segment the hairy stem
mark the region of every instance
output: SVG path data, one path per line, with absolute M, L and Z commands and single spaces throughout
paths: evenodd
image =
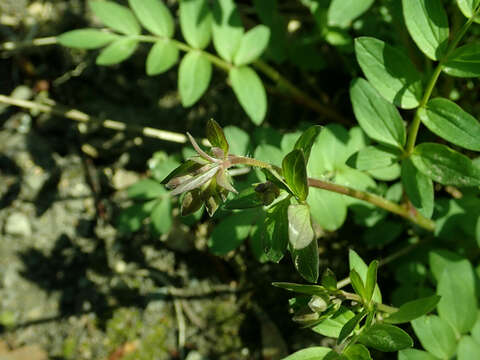
M 428 102 L 431 96 L 443 68 L 444 64 L 455 49 L 471 25 L 479 11 L 480 7 L 479 7 L 458 32 L 455 37 L 449 45 L 445 53 L 445 54 L 439 62 L 432 75 L 428 83 L 422 99 L 416 112 L 409 130 L 405 154 L 409 156 L 413 151 L 420 126 L 421 121 L 420 116 L 420 110 L 424 108 Z

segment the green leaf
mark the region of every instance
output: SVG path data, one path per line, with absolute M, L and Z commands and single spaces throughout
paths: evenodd
M 288 226 L 289 242 L 292 249 L 296 250 L 300 250 L 308 247 L 311 243 L 315 241 L 315 237 L 311 222 L 309 209 L 307 205 L 300 204 L 294 205 L 293 204 L 288 206 Z
M 352 84 L 350 90 L 350 95 L 355 115 L 360 125 L 367 135 L 376 141 L 402 149 L 406 139 L 405 125 L 396 107 L 386 100 L 369 82 L 361 78 L 357 78 Z M 385 96 L 385 92 L 381 92 Z
M 270 30 L 267 26 L 263 25 L 258 25 L 251 29 L 243 35 L 237 52 L 234 57 L 234 65 L 239 66 L 249 64 L 258 59 L 262 54 L 265 50 L 268 44 L 270 37 Z
M 341 330 L 347 322 L 355 316 L 353 312 L 342 306 L 335 314 L 316 325 L 311 329 L 314 331 L 324 336 L 335 338 L 339 337 Z
M 475 9 L 477 9 L 480 4 L 480 0 L 457 0 L 457 3 L 459 7 L 462 12 L 467 18 L 471 18 L 473 16 Z
M 212 28 L 212 15 L 208 4 L 208 0 L 182 0 L 179 7 L 180 17 L 180 25 L 183 36 L 188 44 L 193 47 L 199 49 L 203 49 L 210 43 Z
M 355 344 L 352 346 L 347 347 L 343 352 L 343 355 L 347 357 L 348 360 L 372 360 L 372 359 L 368 350 L 364 345 L 359 344 Z
M 392 324 L 396 324 L 405 323 L 409 322 L 426 314 L 434 310 L 440 300 L 440 296 L 435 295 L 428 297 L 419 299 L 408 302 L 404 304 L 400 307 L 398 311 L 392 314 L 383 321 Z
M 234 67 L 229 72 L 229 78 L 236 96 L 242 107 L 251 119 L 256 125 L 260 125 L 263 121 L 265 117 L 267 108 L 267 100 L 264 86 L 260 78 L 254 70 L 249 67 L 243 66 L 241 67 Z
M 413 349 L 406 349 L 399 352 L 398 360 L 438 360 L 438 359 L 429 353 L 424 351 Z
M 102 22 L 106 26 L 114 30 L 127 35 L 139 35 L 141 31 L 140 25 L 132 12 L 127 7 L 119 5 L 110 1 L 89 1 L 89 4 L 93 12 Z
M 345 221 L 347 213 L 347 207 L 345 199 L 342 195 L 325 190 L 313 188 L 309 190 L 308 203 L 310 206 L 312 217 L 320 226 L 329 231 L 333 231 L 339 229 Z
M 182 60 L 179 67 L 178 82 L 179 92 L 183 107 L 189 107 L 195 104 L 205 92 L 208 88 L 211 79 L 212 69 L 212 65 L 202 53 L 194 50 L 187 53 Z
M 170 40 L 166 39 L 159 39 L 153 46 L 150 51 L 147 57 L 146 64 L 146 71 L 147 75 L 152 76 L 160 74 L 168 70 L 175 65 L 178 60 L 179 56 L 179 50 Z
M 444 145 L 433 143 L 424 143 L 415 147 L 413 154 L 411 155 L 411 159 L 416 168 L 433 180 L 443 185 L 466 186 L 480 186 L 480 169 L 475 166 L 469 158 L 451 149 Z
M 294 149 L 299 149 L 303 151 L 305 157 L 305 161 L 307 164 L 309 159 L 311 150 L 317 138 L 321 131 L 321 126 L 315 125 L 305 130 L 297 140 L 294 145 Z
M 323 360 L 327 354 L 331 353 L 333 351 L 329 348 L 323 347 L 309 347 L 311 348 L 306 348 L 296 352 L 285 358 L 282 359 L 284 360 Z
M 211 252 L 216 255 L 225 255 L 239 246 L 248 237 L 253 223 L 259 215 L 258 210 L 254 209 L 239 212 L 229 216 L 220 222 L 213 230 L 210 238 L 208 244 Z
M 132 198 L 142 200 L 148 200 L 157 198 L 167 193 L 167 192 L 163 185 L 151 179 L 143 179 L 132 185 L 128 188 L 127 192 L 129 197 Z
M 429 259 L 429 266 L 434 278 L 438 284 L 443 274 L 449 267 L 451 265 L 455 266 L 455 263 L 466 261 L 466 259 L 458 254 L 453 252 L 441 249 L 432 250 L 428 253 Z M 456 203 L 450 202 L 448 207 L 454 207 L 459 205 Z M 453 213 L 449 216 L 455 215 L 457 213 Z
M 161 182 L 161 184 L 167 184 L 168 182 L 174 178 L 196 172 L 198 170 L 202 167 L 202 165 L 192 160 L 188 160 L 183 163 L 171 171 Z
M 157 200 L 152 200 L 152 201 L 135 204 L 123 210 L 120 214 L 117 219 L 117 223 L 118 231 L 122 233 L 130 233 L 138 231 L 141 227 L 145 219 L 149 216 L 157 202 Z
M 321 282 L 322 286 L 330 290 L 336 290 L 337 288 L 337 280 L 335 275 L 331 269 L 327 268 L 322 275 Z
M 354 250 L 350 249 L 349 252 L 349 268 L 350 270 L 354 269 L 360 276 L 362 283 L 366 281 L 367 274 L 368 272 L 368 268 L 364 261 L 360 257 Z M 373 296 L 373 300 L 378 303 L 382 303 L 382 299 L 378 284 L 375 288 Z
M 434 192 L 433 183 L 431 179 L 419 171 L 413 164 L 410 158 L 405 158 L 402 163 L 401 178 L 404 189 L 413 206 L 424 216 L 428 218 L 432 217 L 434 206 Z
M 212 146 L 217 147 L 223 150 L 225 157 L 228 153 L 229 149 L 229 145 L 222 129 L 218 123 L 212 119 L 207 120 L 206 133 L 207 138 Z
M 262 202 L 256 192 L 254 188 L 248 187 L 240 192 L 235 198 L 224 203 L 224 208 L 230 210 L 243 209 L 247 209 L 262 206 Z
M 151 220 L 154 230 L 159 234 L 165 234 L 169 232 L 172 226 L 171 202 L 169 198 L 158 201 L 157 202 L 151 214 Z
M 228 126 L 223 129 L 230 148 L 230 153 L 241 156 L 246 154 L 249 148 L 250 142 L 250 137 L 248 133 L 241 129 L 235 126 Z
M 390 102 L 404 109 L 411 109 L 418 106 L 422 95 L 421 75 L 407 56 L 404 51 L 399 50 L 378 39 L 367 37 L 360 37 L 355 40 L 355 50 L 358 62 L 368 80 L 383 97 Z
M 432 315 L 430 316 L 425 316 L 412 321 L 412 326 L 416 335 L 420 341 L 424 349 L 438 358 L 443 359 L 450 359 L 455 352 L 456 348 L 456 338 L 453 330 L 446 320 L 444 320 L 437 316 Z
M 443 71 L 448 74 L 452 76 L 460 77 L 465 78 L 475 78 L 480 77 L 480 43 L 476 42 L 473 42 L 460 47 L 455 50 L 448 58 L 443 67 Z
M 117 64 L 129 58 L 135 51 L 138 45 L 138 41 L 134 39 L 126 38 L 122 38 L 113 42 L 101 51 L 96 60 L 96 65 L 104 65 L 104 66 Z
M 480 151 L 480 125 L 479 121 L 452 101 L 442 98 L 438 98 L 430 100 L 425 108 L 419 109 L 420 120 L 435 134 L 452 143 L 469 150 Z
M 355 329 L 357 326 L 366 315 L 365 311 L 362 312 L 357 314 L 352 318 L 346 322 L 344 326 L 342 328 L 337 339 L 337 344 L 339 345 L 343 343 L 350 335 Z
M 285 156 L 282 163 L 282 171 L 286 182 L 300 201 L 305 201 L 308 196 L 308 191 L 309 191 L 305 160 L 302 150 L 295 149 Z
M 62 34 L 57 37 L 59 44 L 67 47 L 85 49 L 94 49 L 102 47 L 106 45 L 115 40 L 120 39 L 118 35 L 111 33 L 94 29 L 79 29 L 77 30 L 73 30 Z
M 183 217 L 195 214 L 197 211 L 201 209 L 204 202 L 204 198 L 202 193 L 199 188 L 194 190 L 187 192 L 183 197 L 181 204 L 181 215 Z
M 367 295 L 366 291 L 365 286 L 358 272 L 353 269 L 350 272 L 349 276 L 351 281 L 351 284 L 356 294 L 357 294 L 361 297 L 362 301 L 366 302 L 367 300 Z
M 396 163 L 401 155 L 399 152 L 383 146 L 369 146 L 362 149 L 358 152 L 351 156 L 347 161 L 347 165 L 359 170 L 366 171 L 371 170 L 382 169 L 392 165 Z
M 328 18 L 328 25 L 333 27 L 337 27 L 344 28 L 349 26 L 351 22 L 368 10 L 371 6 L 375 0 L 333 0 L 329 6 L 327 18 Z
M 393 352 L 408 348 L 413 346 L 413 341 L 407 333 L 398 327 L 392 325 L 377 323 L 363 331 L 358 339 L 358 342 L 378 350 L 385 352 Z
M 476 317 L 471 315 L 477 313 L 477 301 L 475 293 L 476 280 L 473 268 L 469 261 L 465 259 L 464 260 L 449 263 L 440 277 L 437 287 L 437 294 L 441 296 L 440 302 L 437 307 L 438 313 L 441 318 L 447 320 L 461 335 L 471 330 L 475 323 Z
M 480 344 L 475 341 L 472 337 L 468 336 L 463 336 L 460 340 L 457 351 L 457 360 L 477 360 L 480 353 Z
M 169 10 L 161 0 L 129 0 L 129 4 L 132 9 L 143 26 L 150 32 L 156 35 L 171 38 L 174 33 L 174 22 L 171 14 Z
M 371 300 L 374 292 L 375 287 L 377 284 L 377 272 L 379 263 L 376 259 L 370 263 L 370 264 L 368 268 L 366 280 L 365 284 L 365 288 L 366 300 L 369 301 Z
M 448 46 L 449 32 L 448 18 L 442 0 L 402 0 L 404 17 L 407 28 L 412 38 L 423 53 L 433 60 L 440 60 Z
M 244 29 L 242 23 L 241 18 L 235 3 L 233 0 L 218 0 L 214 2 L 213 13 L 214 20 L 212 29 L 213 31 L 213 43 L 216 51 L 222 58 L 228 62 L 232 62 L 235 55 L 240 45 L 244 33 Z
M 474 326 L 471 331 L 472 336 L 476 342 L 480 344 L 480 312 L 478 312 L 477 315 L 477 319 Z
M 322 286 L 316 285 L 309 285 L 292 283 L 284 282 L 273 282 L 272 285 L 289 291 L 308 295 L 315 295 L 319 296 L 328 295 L 328 293 L 326 289 Z
M 316 240 L 314 240 L 306 247 L 298 250 L 290 248 L 292 259 L 296 269 L 303 278 L 308 281 L 312 283 L 316 283 L 318 279 L 319 273 L 319 265 L 318 244 Z

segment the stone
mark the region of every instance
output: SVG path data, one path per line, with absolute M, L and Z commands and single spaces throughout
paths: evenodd
M 27 216 L 22 213 L 16 212 L 13 213 L 7 218 L 5 226 L 5 231 L 6 235 L 27 237 L 31 236 L 32 232 L 31 226 Z

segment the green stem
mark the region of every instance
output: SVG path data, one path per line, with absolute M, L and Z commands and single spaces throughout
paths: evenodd
M 321 189 L 345 195 L 368 202 L 378 207 L 405 218 L 410 221 L 427 230 L 433 232 L 435 228 L 435 223 L 431 220 L 423 216 L 418 212 L 411 212 L 406 208 L 393 202 L 389 201 L 382 197 L 375 194 L 364 191 L 357 190 L 349 187 L 313 178 L 308 178 L 308 186 Z M 256 159 L 245 157 L 235 156 L 230 160 L 232 165 L 241 164 L 268 169 L 274 169 L 281 173 L 281 169 L 270 164 Z
M 398 308 L 394 307 L 381 303 L 379 303 L 375 302 L 375 307 L 382 312 L 389 313 L 389 314 L 394 313 L 398 311 Z M 345 298 L 349 300 L 355 301 L 362 304 L 362 300 L 360 296 L 356 294 L 347 292 L 345 291 L 340 291 L 340 294 Z
M 443 68 L 444 63 L 446 62 L 461 40 L 470 27 L 480 8 L 480 6 L 462 27 L 449 45 L 445 53 L 445 54 L 439 62 L 432 75 L 428 83 L 422 99 L 418 107 L 411 125 L 409 131 L 405 154 L 409 157 L 413 151 L 416 141 L 421 121 L 420 116 L 420 111 L 425 107 L 429 100 Z

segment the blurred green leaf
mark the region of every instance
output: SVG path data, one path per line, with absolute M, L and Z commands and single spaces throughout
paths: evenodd
M 349 360 L 372 360 L 372 359 L 368 350 L 364 345 L 359 344 L 355 344 L 353 345 L 348 347 L 343 351 L 343 355 Z
M 292 249 L 296 250 L 300 250 L 305 248 L 309 246 L 311 242 L 315 241 L 315 235 L 312 227 L 308 205 L 299 204 L 295 205 L 288 205 L 288 235 L 290 244 Z
M 147 57 L 146 64 L 146 71 L 147 75 L 152 76 L 160 74 L 168 70 L 176 64 L 178 60 L 179 56 L 179 50 L 170 40 L 166 39 L 159 39 L 153 46 L 150 51 Z
M 404 109 L 411 109 L 418 106 L 422 95 L 422 77 L 405 53 L 391 46 L 380 40 L 369 37 L 360 37 L 355 40 L 355 50 L 358 62 L 368 80 L 383 97 L 390 102 Z
M 430 100 L 425 108 L 419 109 L 420 120 L 435 134 L 452 143 L 469 150 L 480 151 L 480 125 L 479 121 L 452 101 L 442 98 L 438 98 Z
M 449 27 L 447 14 L 443 5 L 442 0 L 402 0 L 404 17 L 407 28 L 412 38 L 423 53 L 433 60 L 439 60 L 443 55 L 448 45 L 449 35 Z
M 147 200 L 157 198 L 167 193 L 167 190 L 158 182 L 154 180 L 150 179 L 143 179 L 132 185 L 128 188 L 127 192 L 129 197 L 136 199 Z
M 111 33 L 94 29 L 79 29 L 77 30 L 73 30 L 62 34 L 57 37 L 59 44 L 67 47 L 85 49 L 94 49 L 102 47 L 120 38 L 118 35 Z
M 132 205 L 124 209 L 119 215 L 117 219 L 117 227 L 119 232 L 124 233 L 130 233 L 138 231 L 141 227 L 144 221 L 151 213 L 153 209 L 157 202 L 157 200 L 153 200 L 148 202 L 144 202 L 137 204 Z
M 457 353 L 457 360 L 477 360 L 480 353 L 480 344 L 475 341 L 471 336 L 465 336 L 460 339 L 458 346 Z
M 415 147 L 413 154 L 411 155 L 411 159 L 416 168 L 433 180 L 443 185 L 451 185 L 463 187 L 468 186 L 480 186 L 480 168 L 475 167 L 470 159 L 464 155 L 455 151 L 444 145 L 433 143 L 423 143 Z
M 217 147 L 223 150 L 225 156 L 229 153 L 229 145 L 222 129 L 218 123 L 212 119 L 207 120 L 206 133 L 207 138 L 212 146 Z
M 458 77 L 469 78 L 476 78 L 480 77 L 480 43 L 476 42 L 472 42 L 456 49 L 448 58 L 443 67 L 443 71 L 449 75 Z
M 235 126 L 228 126 L 223 129 L 224 133 L 229 145 L 230 149 L 230 153 L 236 155 L 243 156 L 247 154 L 250 144 L 250 137 L 248 133 L 241 129 Z
M 432 180 L 416 168 L 413 164 L 410 158 L 405 158 L 402 163 L 402 171 L 401 176 L 404 189 L 413 206 L 424 216 L 428 218 L 432 217 L 434 206 L 434 189 Z
M 321 126 L 315 125 L 305 130 L 297 140 L 294 145 L 294 149 L 299 149 L 303 151 L 305 157 L 305 161 L 307 164 L 310 156 L 311 150 L 317 138 L 321 131 Z
M 334 338 L 338 338 L 340 334 L 341 330 L 346 323 L 356 315 L 353 312 L 342 306 L 335 314 L 319 323 L 320 324 L 313 326 L 312 330 L 324 336 Z
M 440 296 L 436 295 L 430 297 L 418 299 L 413 301 L 408 302 L 402 305 L 397 312 L 389 315 L 384 321 L 391 324 L 399 324 L 409 322 L 426 314 L 434 310 L 440 299 Z
M 151 219 L 152 225 L 155 231 L 159 234 L 167 234 L 170 230 L 172 226 L 172 222 L 171 205 L 170 198 L 165 198 L 165 199 L 158 201 L 152 211 L 151 215 Z
M 104 65 L 104 66 L 117 64 L 129 58 L 135 51 L 139 41 L 132 39 L 124 37 L 120 39 L 113 42 L 101 51 L 96 60 L 96 65 Z
M 413 349 L 407 349 L 400 351 L 398 355 L 398 360 L 437 360 L 439 359 L 435 357 L 429 353 L 424 351 Z
M 408 348 L 413 346 L 413 341 L 407 333 L 398 327 L 392 325 L 376 323 L 362 332 L 358 339 L 358 342 L 378 350 L 385 352 L 393 352 Z
M 246 65 L 251 63 L 256 60 L 262 55 L 266 48 L 268 44 L 270 36 L 270 31 L 268 27 L 264 25 L 257 25 L 251 29 L 243 35 L 237 52 L 235 53 L 234 60 L 234 64 L 237 66 Z
M 309 347 L 311 348 L 306 348 L 298 351 L 294 353 L 283 359 L 284 360 L 323 360 L 327 354 L 331 353 L 333 351 L 329 348 L 323 347 Z
M 398 161 L 401 154 L 398 152 L 386 147 L 380 146 L 369 146 L 362 149 L 358 152 L 351 156 L 347 161 L 347 165 L 348 165 L 356 169 L 365 171 L 370 170 L 382 169 L 392 165 Z
M 447 321 L 437 316 L 432 315 L 419 318 L 412 321 L 412 326 L 416 335 L 420 341 L 424 349 L 438 358 L 443 359 L 450 359 L 456 351 L 456 337 L 452 328 Z
M 174 33 L 174 20 L 169 10 L 165 5 L 162 0 L 129 0 L 129 4 L 130 6 L 141 23 L 148 31 L 156 35 L 171 38 Z
M 213 19 L 211 11 L 208 4 L 208 0 L 180 0 L 179 12 L 181 31 L 187 43 L 191 46 L 198 49 L 204 49 L 210 43 L 212 28 L 212 21 Z
M 178 86 L 181 100 L 184 107 L 189 107 L 193 105 L 198 101 L 208 88 L 211 79 L 212 69 L 212 65 L 208 59 L 198 51 L 194 50 L 187 53 L 182 60 L 179 67 L 178 80 Z
M 475 10 L 480 4 L 480 0 L 457 0 L 457 3 L 459 7 L 462 12 L 467 18 L 471 18 L 473 15 Z
M 216 51 L 222 58 L 228 62 L 232 62 L 241 42 L 244 33 L 244 29 L 242 23 L 235 1 L 231 0 L 218 0 L 214 2 L 213 11 L 213 16 L 214 20 L 212 30 L 213 28 L 213 43 Z
M 330 5 L 328 11 L 328 25 L 334 27 L 339 27 L 344 28 L 349 26 L 351 22 L 368 10 L 375 0 L 333 0 Z
M 330 290 L 336 290 L 337 288 L 337 280 L 335 275 L 331 269 L 327 268 L 326 268 L 322 275 L 321 282 L 322 286 Z
M 241 67 L 234 67 L 229 72 L 229 78 L 236 96 L 242 107 L 251 119 L 256 125 L 260 125 L 263 121 L 265 117 L 267 109 L 267 101 L 266 92 L 262 81 L 255 71 L 249 67 L 243 66 Z
M 89 1 L 89 4 L 94 14 L 108 27 L 114 30 L 127 35 L 139 35 L 141 31 L 140 25 L 131 10 L 126 7 L 110 1 Z

